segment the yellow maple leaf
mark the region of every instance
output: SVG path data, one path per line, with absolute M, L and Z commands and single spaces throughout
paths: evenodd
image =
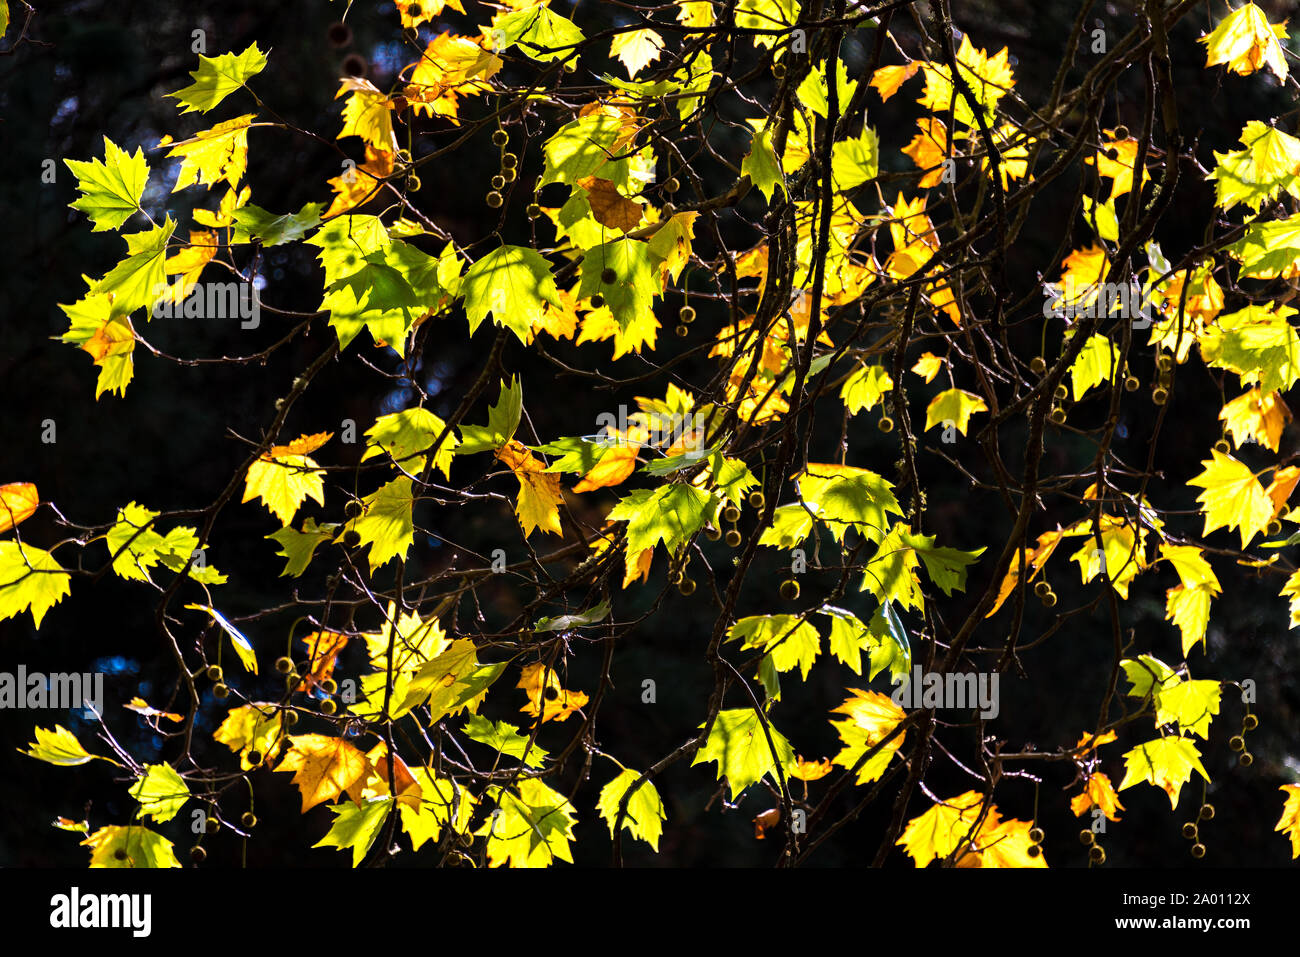
M 462 14 L 467 13 L 459 0 L 393 0 L 400 15 L 403 28 L 408 29 L 415 29 L 421 24 L 434 22 L 443 12 L 448 7 Z
M 925 211 L 925 197 L 919 196 L 913 201 L 907 201 L 900 192 L 888 223 L 894 249 L 886 263 L 885 269 L 892 278 L 901 279 L 909 277 L 928 261 L 940 245 L 933 226 Z
M 507 445 L 496 451 L 495 456 L 510 468 L 521 485 L 516 504 L 516 514 L 526 538 L 537 528 L 553 534 L 562 535 L 558 507 L 564 500 L 559 475 L 545 471 L 547 466 L 517 440 L 511 440 Z
M 932 381 L 945 364 L 944 360 L 926 351 L 910 369 L 921 377 L 928 383 Z
M 246 205 L 251 197 L 251 188 L 246 186 L 241 191 L 231 188 L 227 189 L 219 203 L 218 209 L 215 213 L 206 209 L 198 208 L 194 209 L 193 216 L 195 222 L 213 229 L 228 227 L 234 223 L 234 212 Z
M 379 151 L 396 152 L 398 147 L 392 121 L 393 101 L 386 96 L 368 80 L 358 77 L 343 77 L 334 99 L 350 94 L 344 108 L 342 129 L 336 138 L 340 139 L 349 136 L 358 136 Z
M 620 60 L 628 72 L 629 78 L 633 80 L 642 69 L 662 56 L 664 46 L 662 36 L 652 29 L 643 28 L 635 30 L 627 30 L 616 35 L 611 42 L 609 55 Z
M 257 459 L 247 470 L 243 503 L 258 497 L 285 527 L 291 523 L 295 514 L 306 498 L 311 498 L 321 505 L 324 501 L 323 472 L 307 453 L 321 447 L 333 433 L 319 433 L 314 435 L 304 435 L 287 445 L 276 445 Z
M 934 117 L 926 116 L 918 119 L 917 124 L 920 130 L 901 152 L 910 157 L 917 167 L 927 171 L 917 184 L 919 188 L 930 188 L 942 182 L 948 156 L 948 138 L 946 128 L 942 121 Z
M 404 94 L 416 114 L 444 116 L 458 123 L 458 97 L 478 95 L 491 89 L 487 81 L 501 69 L 504 61 L 470 38 L 448 32 L 440 34 L 429 43 L 411 74 L 411 80 L 404 89 Z
M 1077 749 L 1085 749 L 1084 754 L 1090 753 L 1100 746 L 1108 743 L 1112 743 L 1118 739 L 1115 731 L 1111 730 L 1098 735 L 1088 732 L 1084 733 L 1075 747 Z
M 1183 785 L 1190 781 L 1193 771 L 1199 773 L 1205 781 L 1209 781 L 1209 776 L 1200 760 L 1199 752 L 1191 738 L 1169 735 L 1138 745 L 1125 754 L 1126 774 L 1118 790 L 1123 790 L 1144 781 L 1165 790 L 1171 800 L 1171 808 L 1176 808 Z
M 362 798 L 362 789 L 371 767 L 365 754 L 341 738 L 315 734 L 288 736 L 289 748 L 276 768 L 275 772 L 294 772 L 293 782 L 301 792 L 304 812 L 321 803 L 334 800 L 345 791 L 358 805 Z
M 654 349 L 660 324 L 650 311 L 635 317 L 626 328 L 622 327 L 607 305 L 586 312 L 582 319 L 576 344 L 613 339 L 613 359 L 632 353 L 639 354 L 644 346 Z
M 1300 570 L 1290 576 L 1283 586 L 1280 596 L 1290 599 L 1289 607 L 1290 613 L 1290 628 L 1300 627 Z
M 957 862 L 958 867 L 1047 867 L 1042 852 L 1032 857 L 1028 851 L 1033 842 L 1029 838 L 1030 822 L 1002 819 L 995 805 L 990 805 L 978 829 L 972 834 L 984 805 L 984 795 L 971 791 L 936 804 L 925 812 L 910 820 L 897 842 L 913 860 L 917 867 L 924 867 L 935 860 L 943 860 L 969 839 Z
M 365 162 L 354 168 L 350 167 L 337 177 L 330 178 L 327 182 L 336 196 L 325 214 L 326 219 L 349 211 L 363 204 L 377 192 L 383 180 L 392 175 L 394 168 L 394 154 L 365 144 Z
M 159 145 L 173 145 L 166 156 L 182 158 L 182 166 L 172 191 L 176 192 L 194 183 L 210 186 L 224 180 L 235 190 L 247 169 L 248 148 L 247 135 L 255 114 L 247 114 L 218 124 L 207 130 L 201 131 L 186 140 L 174 143 L 167 136 Z
M 516 687 L 524 690 L 530 701 L 519 710 L 533 717 L 541 715 L 542 723 L 553 720 L 562 721 L 588 703 L 588 696 L 582 692 L 565 690 L 555 672 L 541 663 L 533 663 L 523 667 L 520 680 Z
M 177 253 L 166 258 L 164 262 L 164 272 L 168 275 L 178 275 L 177 281 L 169 286 L 161 300 L 180 304 L 192 291 L 205 267 L 217 254 L 219 247 L 217 235 L 214 231 L 199 230 L 190 232 L 189 245 L 180 249 Z
M 1279 451 L 1282 432 L 1293 416 L 1278 392 L 1266 393 L 1255 387 L 1224 405 L 1218 417 L 1225 422 L 1225 431 L 1232 437 L 1235 447 L 1239 449 L 1245 441 L 1253 441 L 1275 452 Z
M 996 806 L 992 806 L 984 824 L 977 833 L 969 848 L 963 853 L 956 863 L 957 868 L 1044 868 L 1048 866 L 1040 847 L 1036 854 L 1030 854 L 1030 848 L 1036 845 L 1029 833 L 1034 826 L 1032 822 L 1013 819 L 997 820 Z
M 833 765 L 831 759 L 824 759 L 816 761 L 810 761 L 797 754 L 795 763 L 788 771 L 791 777 L 807 782 L 816 781 L 830 774 L 833 769 Z
M 1294 858 L 1300 858 L 1300 785 L 1283 785 L 1279 788 L 1284 791 L 1287 796 L 1283 811 L 1275 830 L 1289 834 Z
M 1230 71 L 1243 75 L 1250 75 L 1265 66 L 1269 67 L 1280 80 L 1285 80 L 1288 74 L 1284 51 L 1279 40 L 1288 38 L 1284 23 L 1270 25 L 1264 12 L 1253 3 L 1247 3 L 1224 18 L 1210 34 L 1199 39 L 1208 46 L 1206 68 L 1224 63 Z
M 1188 481 L 1188 485 L 1205 489 L 1197 498 L 1205 517 L 1204 534 L 1225 527 L 1239 530 L 1243 550 L 1253 537 L 1263 531 L 1274 516 L 1273 504 L 1262 485 L 1246 465 L 1231 457 L 1216 450 L 1212 450 L 1213 459 L 1201 461 L 1206 471 Z
M 1114 131 L 1106 130 L 1101 148 L 1096 155 L 1084 158 L 1085 165 L 1095 165 L 1100 176 L 1112 179 L 1112 186 L 1108 201 L 1112 202 L 1118 197 L 1132 190 L 1139 146 L 1139 141 L 1131 137 L 1115 138 Z M 1150 173 L 1144 168 L 1142 172 L 1142 181 L 1143 185 L 1150 180 Z
M 1096 299 L 1100 290 L 1100 283 L 1107 273 L 1108 261 L 1104 246 L 1093 244 L 1088 247 L 1072 251 L 1062 263 L 1062 274 L 1057 283 L 1049 288 L 1059 297 L 1052 301 L 1052 308 L 1063 307 L 1076 310 L 1086 307 Z

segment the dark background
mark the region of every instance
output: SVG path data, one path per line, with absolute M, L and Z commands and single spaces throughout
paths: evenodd
M 136 349 L 135 376 L 124 397 L 93 399 L 95 372 L 87 356 L 54 340 L 67 324 L 58 307 L 82 295 L 81 275 L 101 276 L 122 254 L 117 233 L 91 233 L 63 159 L 102 156 L 104 134 L 126 149 L 144 145 L 154 173 L 146 207 L 182 218 L 201 190 L 169 195 L 176 165 L 151 150 L 164 133 L 182 136 L 255 107 L 239 92 L 210 114 L 178 116 L 169 94 L 189 82 L 191 30 L 206 30 L 209 56 L 258 43 L 270 59 L 253 88 L 288 121 L 331 138 L 342 103 L 333 99 L 345 55 L 359 53 L 382 90 L 417 53 L 404 43 L 392 4 L 355 3 L 347 17 L 355 38 L 344 48 L 326 38 L 343 4 L 208 3 L 198 7 L 133 0 L 41 4 L 27 43 L 0 61 L 0 203 L 6 223 L 0 302 L 0 481 L 30 481 L 74 523 L 103 524 L 130 500 L 158 511 L 209 504 L 247 454 L 231 433 L 257 440 L 273 418 L 272 404 L 334 335 L 323 321 L 265 364 L 180 366 Z M 1229 689 L 1203 754 L 1218 815 L 1201 829 L 1210 854 L 1194 863 L 1178 830 L 1199 801 L 1200 777 L 1185 786 L 1179 811 L 1171 814 L 1164 793 L 1144 784 L 1121 793 L 1127 812 L 1103 840 L 1111 865 L 1186 866 L 1289 863 L 1288 841 L 1272 831 L 1283 802 L 1278 786 L 1300 777 L 1294 733 L 1300 713 L 1300 669 L 1277 574 L 1260 580 L 1215 559 L 1225 593 L 1214 603 L 1206 653 L 1192 653 L 1192 676 L 1257 681 L 1260 729 L 1249 737 L 1255 766 L 1239 770 L 1226 746 L 1242 715 Z M 108 726 L 140 761 L 167 760 L 174 751 L 120 704 L 137 694 L 162 707 L 174 693 L 174 662 L 155 629 L 150 588 L 109 576 L 73 579 L 71 596 L 50 611 L 38 636 L 28 614 L 0 624 L 0 670 L 105 671 Z M 707 583 L 692 600 L 668 591 L 656 613 L 620 642 L 597 733 L 602 748 L 640 770 L 674 749 L 699 725 L 712 679 L 702 653 L 714 620 Z M 20 756 L 36 725 L 63 723 L 93 751 L 107 751 L 78 713 L 0 712 L 0 866 L 82 865 L 88 851 L 48 824 L 58 814 L 98 826 L 127 823 L 136 805 L 107 763 L 60 769 Z M 1110 669 L 1110 633 L 1103 606 L 1022 657 L 1031 681 L 1004 675 L 1000 736 L 1047 751 L 1072 743 L 1091 724 Z M 753 839 L 752 816 L 775 803 L 761 785 L 749 790 L 737 811 L 719 812 L 712 766 L 678 764 L 658 779 L 668 818 L 659 856 L 640 842 L 624 841 L 626 861 L 657 866 L 769 864 L 780 847 Z M 1201 11 L 1178 25 L 1172 38 L 1178 99 L 1202 164 L 1234 145 L 1245 120 L 1285 114 L 1293 101 L 1268 75 L 1242 78 L 1204 67 Z M 1148 496 L 1193 535 L 1201 530 L 1189 479 L 1217 437 L 1221 384 L 1195 359 L 1180 371 Z M 364 333 L 295 406 L 283 436 L 336 429 L 349 417 L 364 431 L 376 416 L 411 404 L 395 353 L 373 347 Z M 1044 102 L 1076 4 L 957 2 L 953 17 L 989 53 L 1010 46 L 1020 95 L 1033 104 Z M 210 864 L 347 866 L 347 855 L 308 849 L 329 827 L 323 806 L 303 816 L 289 774 L 255 773 L 259 826 L 247 848 L 229 833 L 207 841 Z M 942 605 L 948 624 L 957 623 L 984 587 L 1010 521 L 995 495 L 974 492 L 938 456 L 922 454 L 928 532 L 958 548 L 990 547 L 964 595 Z M 511 340 L 503 364 L 525 382 L 526 442 L 594 431 L 596 416 L 640 395 L 662 396 L 667 379 L 611 392 L 560 372 Z M 362 160 L 356 140 L 321 142 L 257 128 L 249 137 L 252 202 L 280 213 L 330 199 L 324 180 L 339 173 L 341 153 Z M 276 527 L 260 504 L 230 504 L 222 511 L 208 556 L 232 581 L 216 592 L 226 615 L 247 614 L 290 597 L 274 544 L 262 538 Z M 495 223 L 483 201 L 497 158 L 485 132 L 452 159 L 423 168 L 419 205 L 463 243 L 483 240 Z M 805 686 L 789 679 L 774 718 L 802 755 L 833 756 L 840 746 L 826 713 L 864 682 L 823 654 Z M 416 374 L 445 418 L 477 376 L 495 331 L 487 323 L 470 339 L 456 311 L 434 322 Z M 160 350 L 190 357 L 246 356 L 275 342 L 287 326 L 264 311 L 261 329 L 155 319 L 144 332 Z M 1019 299 L 1043 274 L 1050 278 L 1075 185 L 1069 176 L 1039 199 L 1009 263 Z M 689 339 L 678 340 L 664 310 L 658 350 L 612 362 L 609 343 L 547 345 L 569 364 L 627 377 L 705 342 L 723 318 L 703 307 Z M 485 554 L 499 543 L 515 561 L 525 555 L 509 509 L 437 510 L 422 504 L 416 524 Z M 1164 619 L 1164 590 L 1176 582 L 1164 568 L 1138 577 L 1122 614 L 1139 647 L 1171 663 L 1181 660 L 1177 630 Z M 1068 802 L 1069 768 L 1050 764 L 1036 799 L 1052 866 L 1084 864 Z M 309 246 L 268 250 L 266 301 L 305 311 L 319 303 L 321 280 Z M 1204 240 L 1213 190 L 1188 176 L 1157 236 L 1171 259 Z M 575 796 L 578 863 L 608 862 L 609 832 L 594 810 L 596 794 L 617 769 L 599 758 Z M 868 99 L 886 170 L 910 168 L 898 151 L 914 134 L 914 85 L 886 104 Z M 814 855 L 816 865 L 869 863 L 890 808 L 888 796 Z M 1143 468 L 1155 410 L 1143 390 L 1124 402 L 1127 436 L 1115 449 L 1128 464 Z M 897 448 L 862 414 L 852 423 L 850 462 L 891 474 Z M 762 554 L 737 610 L 741 615 L 771 612 L 779 562 Z M 1091 463 L 1092 445 L 1067 433 L 1053 433 L 1043 471 L 1069 473 Z M 227 709 L 207 696 L 196 739 L 195 760 L 230 770 L 232 757 L 209 737 Z M 528 242 L 521 206 L 541 166 L 537 140 L 523 157 L 505 241 Z M 1048 568 L 1064 609 L 1092 599 L 1064 545 Z M 1143 77 L 1130 69 L 1104 114 L 1106 124 L 1139 122 Z M 732 250 L 756 243 L 763 203 L 753 195 L 723 222 Z M 661 551 L 650 583 L 616 595 L 620 621 L 647 612 L 665 589 Z M 1030 818 L 1036 801 L 1032 784 L 1012 781 L 997 792 L 1004 817 Z M 975 787 L 975 782 L 940 756 L 925 781 L 941 797 Z M 260 620 L 251 637 L 265 657 L 284 644 L 295 614 Z M 567 687 L 593 690 L 600 656 L 576 641 Z M 447 561 L 448 546 L 419 534 L 407 571 L 428 574 Z M 45 548 L 65 535 L 45 508 L 22 528 L 25 539 Z M 675 381 L 702 386 L 716 368 L 701 349 L 674 370 Z M 227 661 L 238 692 L 255 700 L 276 694 L 275 675 L 253 680 Z M 504 587 L 483 595 L 489 620 L 509 620 L 521 597 Z M 1107 749 L 1103 769 L 1119 784 L 1123 751 L 1149 736 L 1137 727 Z M 497 688 L 484 711 L 517 723 L 520 692 Z M 1076 507 L 1049 503 L 1030 536 L 1082 517 Z M 829 461 L 839 432 L 834 408 L 820 421 L 813 448 Z M 864 70 L 872 34 L 865 30 L 844 45 L 851 76 Z M 1098 10 L 1113 38 L 1130 29 L 1134 18 L 1123 5 Z M 577 18 L 590 35 L 614 9 L 583 2 Z M 448 125 L 423 124 L 417 155 L 447 142 Z M 190 844 L 188 808 L 162 830 L 183 851 Z M 745 154 L 744 136 L 720 126 L 716 146 L 729 157 Z M 295 586 L 319 596 L 329 562 L 317 561 Z M 731 553 L 719 543 L 705 545 L 723 591 Z M 482 456 L 455 464 L 452 481 L 469 482 L 484 470 Z M 360 452 L 334 441 L 319 459 L 348 466 Z M 332 483 L 324 509 L 310 502 L 298 515 L 338 520 Z M 81 567 L 97 570 L 108 558 L 102 541 L 87 548 Z M 1031 600 L 1024 634 L 1035 635 L 1050 619 Z M 557 750 L 574 728 L 545 728 L 540 744 Z M 572 761 L 554 785 L 567 793 L 578 783 L 579 763 Z M 1024 355 L 1038 353 L 1038 324 L 1023 325 Z M 1131 360 L 1144 383 L 1153 377 L 1150 349 Z M 970 761 L 973 731 L 945 735 Z M 658 704 L 640 704 L 641 680 L 657 680 Z M 1005 611 L 976 635 L 997 645 Z M 1001 437 L 1005 448 L 1019 449 L 1024 430 L 1012 424 Z M 802 582 L 806 600 L 832 585 L 811 575 Z M 594 56 L 578 76 L 620 69 Z M 732 174 L 702 167 L 716 193 Z M 55 445 L 39 441 L 45 418 L 58 425 Z M 42 161 L 57 163 L 57 182 L 40 183 Z M 871 601 L 853 594 L 845 603 L 865 618 Z M 361 649 L 353 647 L 340 668 L 355 674 Z M 1284 435 L 1283 456 L 1297 450 L 1294 426 Z M 488 487 L 513 495 L 514 481 L 497 479 Z M 488 13 L 466 0 L 471 19 L 486 21 Z M 449 11 L 444 23 L 463 31 L 465 19 Z M 1086 226 L 1074 221 L 1075 246 L 1087 240 Z M 930 392 L 915 390 L 914 421 Z M 894 32 L 906 46 L 909 28 L 897 19 Z M 1271 4 L 1274 20 L 1294 5 Z M 468 419 L 486 421 L 486 401 Z M 612 504 L 608 490 L 585 498 Z M 908 816 L 929 806 L 919 794 Z

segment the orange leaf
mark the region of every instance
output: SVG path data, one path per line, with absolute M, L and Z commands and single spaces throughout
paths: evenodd
M 1071 809 L 1076 816 L 1081 816 L 1094 806 L 1099 807 L 1109 821 L 1119 821 L 1120 817 L 1117 812 L 1124 809 L 1107 774 L 1098 772 L 1089 776 L 1084 792 L 1074 797 L 1071 802 Z
M 308 691 L 313 690 L 332 676 L 338 654 L 347 646 L 348 635 L 327 631 L 310 633 L 305 639 L 311 663 L 310 670 L 304 677 L 304 682 Z
M 564 720 L 588 702 L 588 696 L 582 692 L 564 690 L 556 673 L 541 663 L 534 663 L 524 666 L 521 678 L 516 687 L 525 690 L 530 702 L 519 710 L 534 717 L 541 713 L 543 722 L 553 720 Z
M 303 434 L 289 444 L 273 446 L 268 454 L 272 458 L 288 455 L 304 455 L 309 454 L 324 445 L 333 436 L 329 431 L 310 435 Z
M 346 792 L 360 805 L 362 786 L 371 767 L 366 755 L 341 738 L 315 734 L 289 736 L 290 747 L 275 771 L 294 772 L 294 784 L 298 786 L 302 795 L 304 812 L 319 804 L 336 799 L 342 793 Z
M 637 227 L 643 216 L 643 209 L 641 205 L 619 193 L 613 182 L 592 176 L 588 176 L 577 180 L 575 184 L 587 191 L 593 218 L 602 225 L 628 232 Z
M 914 61 L 905 65 L 894 65 L 882 67 L 875 71 L 870 81 L 870 85 L 874 86 L 879 91 L 882 101 L 886 101 L 901 89 L 901 85 L 917 73 L 921 65 L 921 61 Z
M 765 839 L 767 831 L 775 827 L 779 824 L 781 816 L 780 810 L 776 808 L 772 808 L 758 814 L 754 819 L 755 838 L 759 840 Z
M 34 483 L 10 483 L 0 487 L 0 533 L 10 530 L 33 514 L 39 503 L 38 491 Z

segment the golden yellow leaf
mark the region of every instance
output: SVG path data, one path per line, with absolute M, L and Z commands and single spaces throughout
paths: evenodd
M 294 772 L 293 782 L 301 792 L 304 812 L 321 803 L 335 800 L 345 791 L 358 805 L 362 798 L 362 786 L 371 768 L 370 763 L 365 754 L 341 738 L 315 734 L 289 736 L 289 749 L 274 771 L 281 772 Z
M 34 483 L 10 483 L 0 486 L 0 533 L 10 530 L 33 514 L 40 503 L 37 488 Z
M 931 382 L 943 367 L 946 361 L 926 351 L 911 368 L 912 371 L 922 377 L 926 383 Z
M 1064 537 L 1064 533 L 1060 529 L 1043 533 L 1039 536 L 1035 547 L 1024 551 L 1024 565 L 1030 572 L 1028 580 L 1032 581 Z M 1018 558 L 1013 558 L 1008 570 L 1002 581 L 995 604 L 985 617 L 992 617 L 1015 589 L 1018 581 L 1020 563 Z
M 503 61 L 473 39 L 448 32 L 440 34 L 429 43 L 411 74 L 411 78 L 403 92 L 416 114 L 423 113 L 430 116 L 444 116 L 458 123 L 458 97 L 478 95 L 491 89 L 487 81 L 501 69 Z
M 1273 504 L 1258 480 L 1246 465 L 1216 450 L 1212 450 L 1213 459 L 1201 461 L 1206 471 L 1188 481 L 1188 485 L 1205 489 L 1197 498 L 1205 517 L 1204 534 L 1223 527 L 1239 530 L 1243 550 L 1253 537 L 1264 530 L 1275 514 Z
M 178 281 L 169 286 L 161 301 L 180 303 L 188 296 L 196 284 L 204 268 L 217 254 L 219 247 L 217 234 L 213 231 L 205 230 L 190 231 L 189 245 L 180 249 L 177 253 L 166 258 L 164 262 L 164 271 L 168 276 L 179 275 Z
M 1247 3 L 1224 18 L 1210 34 L 1199 39 L 1208 46 L 1206 68 L 1225 63 L 1228 70 L 1243 75 L 1250 75 L 1265 66 L 1269 67 L 1280 80 L 1285 80 L 1288 74 L 1284 51 L 1279 40 L 1288 38 L 1284 23 L 1270 25 L 1263 10 L 1253 3 Z
M 892 65 L 878 68 L 873 74 L 869 84 L 877 89 L 883 102 L 887 100 L 900 90 L 901 85 L 917 73 L 921 67 L 921 61 L 914 61 L 904 65 Z
M 917 184 L 919 188 L 928 188 L 939 184 L 943 179 L 948 152 L 948 140 L 946 128 L 941 120 L 928 116 L 917 119 L 920 131 L 901 151 L 911 158 L 917 167 L 928 171 Z
M 1081 748 L 1085 749 L 1084 754 L 1090 753 L 1102 745 L 1115 742 L 1117 739 L 1116 731 L 1110 730 L 1098 735 L 1088 732 L 1084 733 L 1075 747 L 1077 749 Z
M 541 663 L 533 663 L 523 667 L 520 680 L 516 687 L 524 690 L 530 701 L 519 710 L 533 717 L 540 715 L 542 722 L 554 720 L 562 721 L 588 703 L 588 696 L 582 692 L 565 690 L 561 685 L 558 675 Z
M 832 760 L 826 759 L 811 761 L 807 760 L 796 754 L 796 760 L 794 766 L 789 769 L 790 776 L 806 782 L 816 781 L 830 774 L 833 768 Z
M 247 169 L 248 144 L 246 135 L 255 114 L 247 114 L 218 124 L 172 146 L 166 156 L 182 158 L 182 164 L 173 193 L 195 183 L 210 186 L 224 180 L 235 190 Z
M 386 96 L 368 80 L 358 77 L 343 77 L 334 99 L 350 94 L 343 111 L 343 127 L 336 138 L 340 139 L 349 136 L 358 136 L 379 151 L 397 152 L 398 146 L 392 122 L 393 101 Z
M 1106 274 L 1108 266 L 1107 254 L 1103 246 L 1093 244 L 1088 247 L 1072 251 L 1062 263 L 1062 274 L 1055 286 L 1060 291 L 1060 300 L 1052 302 L 1054 307 L 1059 305 L 1068 308 L 1077 309 L 1088 306 L 1097 298 L 1100 283 Z
M 347 169 L 341 174 L 326 181 L 336 195 L 325 214 L 326 219 L 352 210 L 363 204 L 379 190 L 381 181 L 392 175 L 394 168 L 394 154 L 365 144 L 365 162 L 359 166 Z
M 1274 830 L 1289 834 L 1294 858 L 1300 858 L 1300 785 L 1283 785 L 1279 788 L 1287 795 L 1282 815 Z
M 135 696 L 123 707 L 147 717 L 156 717 L 165 718 L 178 724 L 184 720 L 183 715 L 162 711 L 151 706 L 141 697 Z
M 512 440 L 507 445 L 496 451 L 495 456 L 510 468 L 520 483 L 516 506 L 516 514 L 526 538 L 537 528 L 553 534 L 562 535 L 558 507 L 564 501 L 559 474 L 545 472 L 546 465 L 516 440 Z
M 443 12 L 448 7 L 462 14 L 467 13 L 459 0 L 394 0 L 397 9 L 401 17 L 403 29 L 415 29 L 421 24 L 434 22 Z
M 277 445 L 258 458 L 249 468 L 246 477 L 244 503 L 258 497 L 284 526 L 288 526 L 305 499 L 311 498 L 320 504 L 324 502 L 323 472 L 306 452 L 315 450 L 327 441 L 333 433 L 321 433 L 313 435 L 304 435 L 287 445 Z
M 1139 141 L 1131 137 L 1115 138 L 1114 131 L 1105 131 L 1102 147 L 1095 156 L 1086 157 L 1084 161 L 1086 165 L 1095 165 L 1100 176 L 1112 179 L 1112 187 L 1107 201 L 1113 201 L 1118 197 L 1132 190 L 1139 145 Z M 1150 173 L 1144 168 L 1142 172 L 1142 181 L 1143 185 L 1150 180 Z
M 576 494 L 601 488 L 619 485 L 631 475 L 636 467 L 638 451 L 642 443 L 635 438 L 634 432 L 645 433 L 644 429 L 635 429 L 630 427 L 626 432 L 614 429 L 612 439 L 614 444 L 604 452 L 599 460 L 572 489 Z
M 1287 423 L 1291 422 L 1292 414 L 1278 392 L 1263 393 L 1257 386 L 1224 405 L 1218 417 L 1225 422 L 1225 431 L 1232 436 L 1235 447 L 1239 449 L 1245 441 L 1253 441 L 1275 452 L 1279 451 L 1281 435 Z

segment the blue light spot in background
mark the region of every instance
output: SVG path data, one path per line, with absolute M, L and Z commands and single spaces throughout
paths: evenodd
M 121 656 L 110 656 L 97 659 L 91 663 L 91 672 L 103 672 L 106 676 L 119 675 L 135 675 L 139 673 L 140 667 L 137 661 Z

